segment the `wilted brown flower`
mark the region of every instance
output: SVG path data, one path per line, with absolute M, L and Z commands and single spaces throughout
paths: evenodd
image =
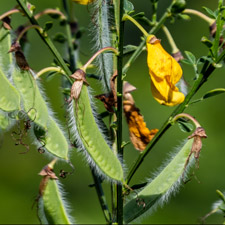
M 15 56 L 17 65 L 18 65 L 21 70 L 28 70 L 30 69 L 29 64 L 28 64 L 26 59 L 21 49 L 21 47 L 19 43 L 18 42 L 14 42 L 11 46 L 11 47 L 8 53 L 15 52 Z
M 185 164 L 184 170 L 187 166 L 189 161 L 192 154 L 194 154 L 195 160 L 196 158 L 197 164 L 196 164 L 199 168 L 199 158 L 202 147 L 202 140 L 200 139 L 205 138 L 207 138 L 207 136 L 205 132 L 204 128 L 200 127 L 197 127 L 193 134 L 188 137 L 188 139 L 194 138 L 194 139 L 191 150 L 190 154 L 189 154 Z
M 111 78 L 110 83 L 111 91 L 108 93 L 101 94 L 96 96 L 95 97 L 103 102 L 104 106 L 106 109 L 108 111 L 113 113 L 114 111 L 114 107 L 118 106 L 117 105 L 117 96 L 115 88 L 115 80 L 117 76 L 117 71 L 116 71 Z
M 135 90 L 135 87 L 129 84 L 130 83 L 125 83 L 124 86 L 124 96 L 123 107 L 125 115 L 129 128 L 130 137 L 131 141 L 136 149 L 142 151 L 144 150 L 146 146 L 153 138 L 158 131 L 158 129 L 154 129 L 150 130 L 146 127 L 146 122 L 145 124 L 144 119 L 140 112 L 139 108 L 136 107 L 135 104 L 134 100 L 132 96 L 129 92 Z
M 80 95 L 83 84 L 84 83 L 89 86 L 89 84 L 86 79 L 86 73 L 81 69 L 77 69 L 79 70 L 76 70 L 74 74 L 71 75 L 71 77 L 75 79 L 75 80 L 71 88 L 71 92 L 70 99 L 71 101 L 74 97 L 75 100 L 78 100 Z

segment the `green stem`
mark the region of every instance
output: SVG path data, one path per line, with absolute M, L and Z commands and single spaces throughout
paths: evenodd
M 146 148 L 139 156 L 132 166 L 128 173 L 128 175 L 126 179 L 126 183 L 129 184 L 130 181 L 133 176 L 144 160 L 147 155 L 158 141 L 160 138 L 168 129 L 172 124 L 171 124 L 173 117 L 174 117 L 178 114 L 183 112 L 188 106 L 188 104 L 191 99 L 200 88 L 207 80 L 208 78 L 212 73 L 215 69 L 215 68 L 211 62 L 207 61 L 204 64 L 201 72 L 194 84 L 192 88 L 186 97 L 183 103 L 178 106 L 163 125 L 152 140 L 146 147 Z M 217 61 L 215 62 L 216 64 L 223 60 L 225 57 L 225 49 L 221 54 Z
M 211 26 L 215 21 L 216 20 L 212 19 L 204 14 L 196 10 L 192 9 L 186 9 L 181 13 L 191 14 L 195 15 L 199 17 L 204 20 Z
M 70 77 L 70 76 L 72 73 L 69 69 L 58 51 L 55 47 L 51 40 L 47 35 L 42 33 L 38 30 L 37 31 L 38 33 L 41 38 L 48 47 L 55 57 L 59 64 L 65 72 L 66 74 L 67 79 L 71 82 L 71 84 L 73 83 Z M 25 14 L 33 25 L 37 25 L 39 26 L 38 22 L 37 22 L 32 14 L 27 7 L 24 1 L 22 0 L 17 0 L 18 3 L 21 8 L 24 12 Z
M 68 50 L 70 66 L 70 67 L 73 72 L 76 68 L 74 53 L 74 49 L 72 40 L 72 36 L 71 32 L 70 23 L 71 19 L 69 18 L 71 17 L 70 14 L 68 7 L 68 3 L 67 2 L 69 1 L 63 0 L 63 6 L 66 13 L 68 19 L 66 23 L 66 30 L 67 38 Z
M 123 84 L 122 76 L 123 72 L 122 70 L 123 66 L 123 48 L 124 28 L 124 23 L 122 19 L 123 17 L 124 4 L 124 0 L 119 0 L 119 19 L 118 23 L 119 25 L 118 42 L 118 46 L 119 54 L 117 57 L 117 70 L 118 74 L 117 79 L 117 94 L 118 92 L 117 101 L 117 109 L 116 113 L 117 119 L 117 146 L 118 156 L 119 154 L 123 160 L 122 136 L 122 120 L 123 106 L 122 102 Z M 123 199 L 122 186 L 121 184 L 117 184 L 117 221 L 115 221 L 119 224 L 123 224 Z
M 36 78 L 34 79 L 37 79 L 45 73 L 50 72 L 50 71 L 53 72 L 53 71 L 56 72 L 63 74 L 65 74 L 65 72 L 59 67 L 47 67 L 41 70 L 36 74 Z
M 28 25 L 30 26 L 26 26 L 20 33 L 16 40 L 16 42 L 19 42 L 20 40 L 27 31 L 31 29 L 35 29 L 39 31 L 39 32 L 43 34 L 44 31 L 43 30 L 39 25 Z
M 186 118 L 192 121 L 194 124 L 196 128 L 201 127 L 201 126 L 197 120 L 195 118 L 188 114 L 184 113 L 179 113 L 181 114 L 177 114 L 171 121 L 171 125 L 172 124 L 178 120 L 180 118 Z
M 95 187 L 99 200 L 104 216 L 108 224 L 111 224 L 112 222 L 111 214 L 108 207 L 105 196 L 101 183 L 100 179 L 96 176 L 95 172 L 91 169 L 93 178 L 95 183 Z
M 122 18 L 123 21 L 128 20 L 130 20 L 135 26 L 139 28 L 139 29 L 144 35 L 146 38 L 148 35 L 148 34 L 146 30 L 132 17 L 127 14 L 124 14 Z
M 10 10 L 1 15 L 0 16 L 0 20 L 3 20 L 4 18 L 16 13 L 19 13 L 21 11 L 18 9 L 13 9 L 11 10 Z
M 123 73 L 126 73 L 132 64 L 138 57 L 142 52 L 146 43 L 146 42 L 145 38 L 139 45 L 138 47 L 126 63 L 123 68 Z M 170 15 L 167 10 L 161 18 L 159 22 L 157 23 L 156 24 L 149 32 L 149 34 L 153 34 L 157 33 L 157 32 L 162 26 L 166 20 L 169 16 Z
M 179 49 L 178 49 L 176 44 L 171 34 L 167 28 L 167 27 L 163 25 L 162 28 L 164 32 L 167 37 L 169 43 L 172 49 L 172 54 L 179 52 Z
M 158 2 L 154 2 L 153 4 L 152 2 L 152 22 L 155 23 L 156 23 L 157 19 L 157 14 Z
M 119 54 L 118 50 L 112 47 L 106 47 L 104 48 L 103 48 L 96 52 L 88 61 L 85 65 L 80 68 L 81 69 L 84 71 L 86 71 L 87 67 L 91 64 L 96 57 L 102 53 L 107 51 L 111 51 L 115 53 L 116 55 L 120 55 Z
M 66 18 L 64 14 L 60 11 L 56 9 L 45 9 L 45 10 L 38 13 L 33 17 L 37 20 L 44 15 L 55 14 L 57 14 L 61 16 L 61 19 L 66 20 Z

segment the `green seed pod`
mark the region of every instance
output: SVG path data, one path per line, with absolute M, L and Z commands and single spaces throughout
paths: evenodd
M 110 15 L 110 9 L 111 5 L 110 1 L 100 0 L 94 0 L 93 3 L 92 19 L 95 26 L 91 26 L 93 35 L 92 34 L 95 51 L 96 52 L 101 49 L 105 47 L 112 46 L 112 34 L 111 30 L 110 19 L 113 15 Z M 109 53 L 105 54 L 100 54 L 97 58 L 97 67 L 101 76 L 102 85 L 105 90 L 109 91 L 110 89 L 110 77 L 112 76 L 113 72 L 113 55 L 112 53 Z
M 186 7 L 186 1 L 184 0 L 173 0 L 173 2 L 171 10 L 172 13 L 175 14 L 181 13 Z
M 11 46 L 11 38 L 10 31 L 6 29 L 3 27 L 1 27 L 0 30 L 0 66 L 4 74 L 8 75 L 9 72 L 11 68 L 12 62 L 12 55 L 10 54 L 8 54 L 8 52 Z
M 48 115 L 48 109 L 45 101 L 35 80 L 31 74 L 30 71 L 23 71 L 15 69 L 14 70 L 12 75 L 15 86 L 19 91 L 23 100 L 23 104 L 24 110 L 28 115 L 32 121 L 35 121 L 35 123 L 46 130 L 49 118 Z
M 62 193 L 62 189 L 60 186 L 58 181 L 53 179 L 48 178 L 47 183 L 46 182 L 43 192 L 38 201 L 38 214 L 41 224 L 75 224 L 71 217 L 69 216 L 67 207 L 68 208 L 67 204 L 66 204 Z M 43 178 L 44 179 L 47 177 Z
M 34 136 L 38 139 L 35 142 L 36 144 L 39 148 L 41 150 L 40 148 L 45 149 L 50 153 L 54 155 L 63 159 L 68 160 L 68 143 L 63 132 L 63 130 L 55 120 L 50 116 L 48 117 L 49 123 L 48 121 L 47 131 L 45 131 L 39 128 L 34 126 L 34 130 L 31 131 L 32 136 Z
M 91 96 L 89 96 L 87 86 L 83 84 L 78 100 L 73 99 L 73 104 L 71 104 L 70 111 L 72 114 L 71 116 L 72 120 L 70 125 L 71 129 L 71 132 L 74 136 L 74 138 L 77 142 L 78 148 L 81 148 L 86 154 L 89 163 L 91 163 L 93 167 L 97 170 L 97 174 L 99 174 L 114 180 L 119 181 L 123 181 L 123 170 L 119 160 L 110 148 L 103 136 L 103 135 L 100 131 L 100 129 L 96 122 L 93 112 L 90 100 Z
M 5 130 L 11 126 L 12 122 L 7 113 L 0 110 L 0 133 L 1 131 L 1 130 Z
M 128 201 L 124 208 L 124 221 L 126 224 L 132 222 L 137 219 L 139 219 L 142 215 L 153 212 L 158 205 L 162 205 L 166 201 L 167 201 L 170 195 L 177 190 L 182 180 L 182 178 L 187 169 L 186 167 L 186 161 L 188 157 L 192 147 L 193 139 L 189 139 L 180 150 L 157 176 L 145 187 L 138 193 L 138 197 L 134 196 L 130 201 Z M 189 162 L 188 166 L 191 164 Z M 193 159 L 193 156 L 190 158 Z
M 16 89 L 9 81 L 3 73 L 1 69 L 0 70 L 0 105 L 0 109 L 5 110 L 3 111 L 9 112 L 17 110 L 20 110 L 20 97 L 19 93 Z
M 3 26 L 1 29 L 0 27 L 0 95 L 0 109 L 7 112 L 18 110 L 20 109 L 20 96 L 18 92 L 9 81 L 7 78 L 7 76 L 10 70 L 10 68 L 12 64 L 12 55 L 8 53 L 11 44 L 10 31 L 5 29 Z
M 52 116 L 51 109 L 47 106 L 45 98 L 43 97 L 43 93 L 41 92 L 36 80 L 32 76 L 30 71 L 24 71 L 15 69 L 13 73 L 13 80 L 16 87 L 19 91 L 22 97 L 24 110 L 32 121 L 35 123 L 34 130 L 31 130 L 31 134 L 37 139 L 35 142 L 39 149 L 42 145 L 42 148 L 47 150 L 50 153 L 54 155 L 63 159 L 68 160 L 68 154 L 69 148 L 67 140 L 62 130 L 56 121 Z M 39 135 L 37 130 L 41 131 Z

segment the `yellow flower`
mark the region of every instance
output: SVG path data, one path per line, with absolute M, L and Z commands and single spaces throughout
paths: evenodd
M 79 4 L 86 5 L 91 3 L 95 0 L 72 0 L 75 2 Z
M 179 89 L 174 85 L 182 78 L 182 70 L 178 62 L 170 55 L 165 51 L 161 45 L 160 40 L 153 35 L 149 35 L 146 40 L 148 56 L 147 54 L 147 61 L 149 69 L 151 80 L 151 87 L 152 93 L 155 99 L 161 104 L 169 106 L 173 106 L 179 104 L 183 102 L 185 97 L 183 93 L 179 92 Z

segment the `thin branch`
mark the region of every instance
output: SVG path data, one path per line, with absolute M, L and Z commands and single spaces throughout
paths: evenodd
M 122 100 L 123 86 L 123 82 L 122 78 L 123 73 L 122 68 L 123 70 L 123 48 L 124 28 L 124 22 L 122 21 L 124 8 L 124 0 L 119 0 L 119 19 L 118 23 L 119 25 L 118 42 L 118 46 L 119 54 L 117 58 L 117 69 L 118 73 L 117 80 L 117 94 L 118 92 L 117 101 L 117 109 L 116 113 L 117 119 L 117 131 L 116 129 L 117 137 L 117 152 L 123 160 L 122 136 L 122 119 L 123 107 Z M 115 221 L 119 224 L 123 224 L 123 199 L 122 186 L 121 184 L 117 184 L 117 221 Z
M 108 224 L 111 224 L 112 222 L 111 214 L 108 207 L 105 196 L 101 183 L 100 179 L 96 176 L 95 172 L 91 169 L 93 178 L 95 183 L 95 187 L 99 200 L 104 216 Z
M 42 39 L 44 42 L 48 47 L 53 54 L 60 65 L 65 72 L 66 74 L 67 79 L 71 82 L 71 84 L 73 83 L 70 77 L 70 76 L 72 73 L 66 64 L 58 51 L 54 45 L 51 40 L 47 35 L 42 33 L 38 30 L 37 31 L 39 35 Z M 27 7 L 24 1 L 22 0 L 17 0 L 18 3 L 21 8 L 24 12 L 25 14 L 33 25 L 39 25 L 37 21 Z

